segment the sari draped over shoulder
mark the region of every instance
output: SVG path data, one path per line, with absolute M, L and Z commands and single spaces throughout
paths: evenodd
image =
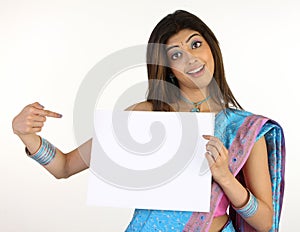
M 244 111 L 230 109 L 226 109 L 216 115 L 215 124 L 215 136 L 220 139 L 228 150 L 229 158 L 229 167 L 234 176 L 244 185 L 243 175 L 241 171 L 250 154 L 252 148 L 257 140 L 264 136 L 266 141 L 267 146 L 269 169 L 271 178 L 274 214 L 273 215 L 273 225 L 270 231 L 275 232 L 279 230 L 279 223 L 283 199 L 284 187 L 285 159 L 285 144 L 283 131 L 278 123 L 263 116 L 257 115 Z M 176 231 L 193 232 L 208 231 L 211 225 L 215 213 L 222 198 L 224 193 L 217 183 L 213 181 L 211 193 L 211 208 L 209 213 L 195 212 L 168 211 L 164 210 L 150 210 L 136 209 L 132 220 L 126 231 L 128 232 L 135 231 Z M 237 231 L 247 231 L 245 232 L 255 231 L 240 215 L 236 213 L 234 209 L 230 207 L 230 217 L 233 222 L 234 226 Z

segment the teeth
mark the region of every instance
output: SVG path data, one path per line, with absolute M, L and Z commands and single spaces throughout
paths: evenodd
M 188 72 L 188 74 L 193 74 L 198 72 L 202 70 L 204 66 L 203 64 L 202 66 L 194 70 Z

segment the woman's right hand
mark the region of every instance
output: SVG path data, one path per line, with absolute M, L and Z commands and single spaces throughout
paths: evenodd
M 46 117 L 62 118 L 61 114 L 47 110 L 46 109 L 45 111 L 43 106 L 37 102 L 34 103 L 29 105 L 28 105 L 13 119 L 12 124 L 13 131 L 16 135 L 20 136 L 25 135 L 34 134 L 41 131 L 45 121 L 46 121 Z
M 26 106 L 25 106 L 23 110 L 13 119 L 12 123 L 12 127 L 13 131 L 22 141 L 26 147 L 26 153 L 31 156 L 37 154 L 41 146 L 42 139 L 36 133 L 41 131 L 43 127 L 47 117 L 60 118 L 63 116 L 55 112 L 49 110 L 45 110 L 43 106 L 37 102 Z M 51 174 L 57 178 L 66 178 L 72 175 L 88 168 L 89 167 L 91 150 L 92 141 L 91 139 L 79 147 L 68 153 L 64 153 L 56 147 L 55 151 L 55 155 L 51 161 L 51 162 L 46 165 L 43 165 Z

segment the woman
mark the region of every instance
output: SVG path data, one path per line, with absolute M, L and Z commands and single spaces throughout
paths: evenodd
M 227 84 L 225 77 L 221 52 L 216 38 L 210 29 L 197 17 L 187 11 L 177 11 L 162 19 L 153 30 L 148 43 L 147 56 L 147 62 L 149 85 L 147 101 L 130 106 L 127 110 L 151 111 L 173 111 L 216 112 L 215 136 L 204 136 L 208 141 L 206 148 L 206 155 L 213 178 L 211 204 L 211 209 L 209 213 L 152 210 L 137 209 L 129 226 L 126 231 L 271 231 L 278 231 L 284 185 L 284 140 L 282 131 L 279 125 L 266 118 L 243 111 Z M 62 117 L 58 113 L 46 110 L 38 102 L 25 107 L 13 120 L 13 132 L 18 135 L 25 145 L 27 154 L 35 159 L 57 178 L 66 178 L 76 173 L 88 168 L 91 150 L 91 139 L 68 154 L 63 153 L 46 140 L 40 137 L 35 133 L 40 132 L 47 117 Z M 229 216 L 227 210 L 230 205 Z

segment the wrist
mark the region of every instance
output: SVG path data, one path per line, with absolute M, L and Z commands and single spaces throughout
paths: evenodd
M 19 137 L 23 143 L 28 149 L 32 154 L 36 152 L 39 148 L 41 144 L 41 137 L 35 134 L 28 134 L 26 135 L 19 135 Z
M 39 136 L 35 133 L 29 133 L 31 134 L 26 133 L 22 133 L 14 132 L 18 137 L 23 138 L 29 138 Z
M 240 207 L 235 207 L 233 204 L 233 210 L 234 208 L 236 212 L 240 214 L 243 218 L 247 218 L 251 217 L 256 214 L 256 213 L 258 209 L 258 202 L 256 198 L 251 192 L 248 188 L 246 188 L 247 192 L 247 200 L 245 204 L 244 204 Z
M 37 154 L 35 153 L 38 153 L 42 146 L 42 138 L 39 136 L 38 136 L 32 140 L 31 139 L 31 143 L 28 143 L 28 141 L 26 138 L 27 143 L 23 141 L 25 145 L 25 151 L 28 156 L 31 157 L 35 155 Z
M 45 139 L 44 138 L 40 138 L 40 143 L 41 143 L 38 150 L 34 153 L 31 153 L 29 149 L 26 146 L 25 150 L 26 154 L 31 158 L 35 160 L 40 164 L 42 165 L 46 165 L 50 163 L 54 158 L 56 153 L 56 149 L 54 145 L 53 145 Z
M 235 178 L 230 171 L 227 174 L 220 178 L 218 179 L 220 180 L 216 181 L 220 186 L 221 188 L 222 186 L 222 189 L 230 188 L 232 186 L 236 179 Z

